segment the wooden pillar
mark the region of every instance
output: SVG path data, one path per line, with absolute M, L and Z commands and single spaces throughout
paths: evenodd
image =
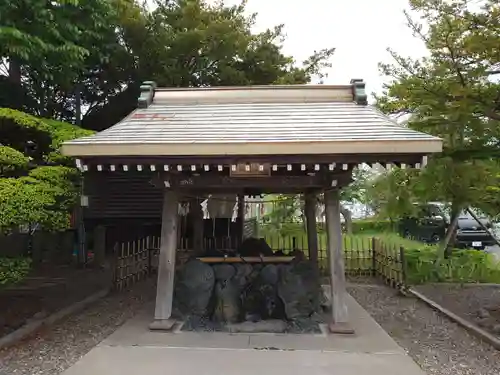
M 176 321 L 171 318 L 172 309 L 174 286 L 175 263 L 177 244 L 178 206 L 178 196 L 176 192 L 169 190 L 165 190 L 164 197 L 162 215 L 161 240 L 158 269 L 157 290 L 154 320 L 149 329 L 156 330 L 170 330 Z
M 96 266 L 101 266 L 104 264 L 106 252 L 106 227 L 102 225 L 97 225 L 94 230 L 94 261 Z
M 194 251 L 196 255 L 204 255 L 204 226 L 203 211 L 199 200 L 200 199 L 196 198 L 191 200 L 190 204 L 190 208 L 191 216 L 193 220 L 193 245 Z
M 348 323 L 348 313 L 346 301 L 346 286 L 344 260 L 342 246 L 342 236 L 340 216 L 339 190 L 329 190 L 324 192 L 327 230 L 328 250 L 330 270 L 331 290 L 332 320 L 329 325 L 330 333 L 344 333 L 342 334 L 355 333 Z
M 312 193 L 305 193 L 305 213 L 307 230 L 308 250 L 309 254 L 309 258 L 317 267 L 318 263 L 318 239 L 317 235 L 316 214 L 316 194 Z
M 236 197 L 238 198 L 237 203 L 238 204 L 237 209 L 237 214 L 239 226 L 238 233 L 238 242 L 239 246 L 243 241 L 244 237 L 245 214 L 245 198 L 244 194 L 240 194 Z

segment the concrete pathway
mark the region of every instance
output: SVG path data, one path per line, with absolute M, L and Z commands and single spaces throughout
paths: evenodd
M 151 306 L 147 306 L 143 312 L 132 319 L 93 349 L 76 364 L 65 372 L 64 375 L 121 375 L 156 374 L 211 375 L 284 375 L 318 375 L 322 374 L 349 375 L 425 375 L 413 361 L 367 313 L 354 299 L 349 298 L 349 308 L 356 334 L 351 336 L 327 335 L 326 333 L 317 335 L 242 334 L 181 332 L 173 333 L 150 332 L 147 327 L 152 315 Z

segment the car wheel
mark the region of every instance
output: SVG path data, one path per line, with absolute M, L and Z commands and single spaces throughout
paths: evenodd
M 433 234 L 431 237 L 431 243 L 435 244 L 440 242 L 441 241 L 441 237 L 437 234 Z

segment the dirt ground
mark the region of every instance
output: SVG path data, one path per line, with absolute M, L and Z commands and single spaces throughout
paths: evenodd
M 418 291 L 454 313 L 478 325 L 496 336 L 500 337 L 500 285 L 470 285 L 442 284 L 431 284 L 415 287 Z
M 19 328 L 31 319 L 44 317 L 73 303 L 79 301 L 96 292 L 110 286 L 111 278 L 111 273 L 108 268 L 90 269 L 77 269 L 73 266 L 42 265 L 33 270 L 23 282 L 9 288 L 0 290 L 0 336 L 3 336 Z

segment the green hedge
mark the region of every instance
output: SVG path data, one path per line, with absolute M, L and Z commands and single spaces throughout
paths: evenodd
M 391 232 L 392 226 L 390 222 L 386 220 L 368 219 L 363 219 L 361 220 L 354 220 L 352 224 L 353 234 L 365 234 Z M 298 236 L 305 235 L 306 231 L 303 223 L 281 223 L 279 226 L 270 224 L 261 225 L 261 231 L 265 234 L 279 232 L 281 236 Z M 317 226 L 318 233 L 322 233 L 325 232 L 325 223 L 318 223 Z M 343 222 L 343 227 L 345 226 Z
M 405 249 L 407 268 L 407 282 L 411 285 L 433 282 L 479 283 L 500 283 L 500 265 L 497 259 L 491 254 L 482 251 L 472 250 L 453 250 L 448 258 L 443 260 L 438 269 L 435 265 L 437 254 L 435 247 L 425 246 L 421 248 Z
M 21 281 L 26 277 L 30 270 L 31 264 L 31 259 L 27 258 L 0 258 L 0 287 L 9 285 L 17 283 Z
M 371 219 L 364 219 L 360 220 L 355 220 L 352 224 L 353 234 L 366 233 L 377 233 L 388 232 L 392 230 L 392 226 L 391 222 L 387 220 Z

